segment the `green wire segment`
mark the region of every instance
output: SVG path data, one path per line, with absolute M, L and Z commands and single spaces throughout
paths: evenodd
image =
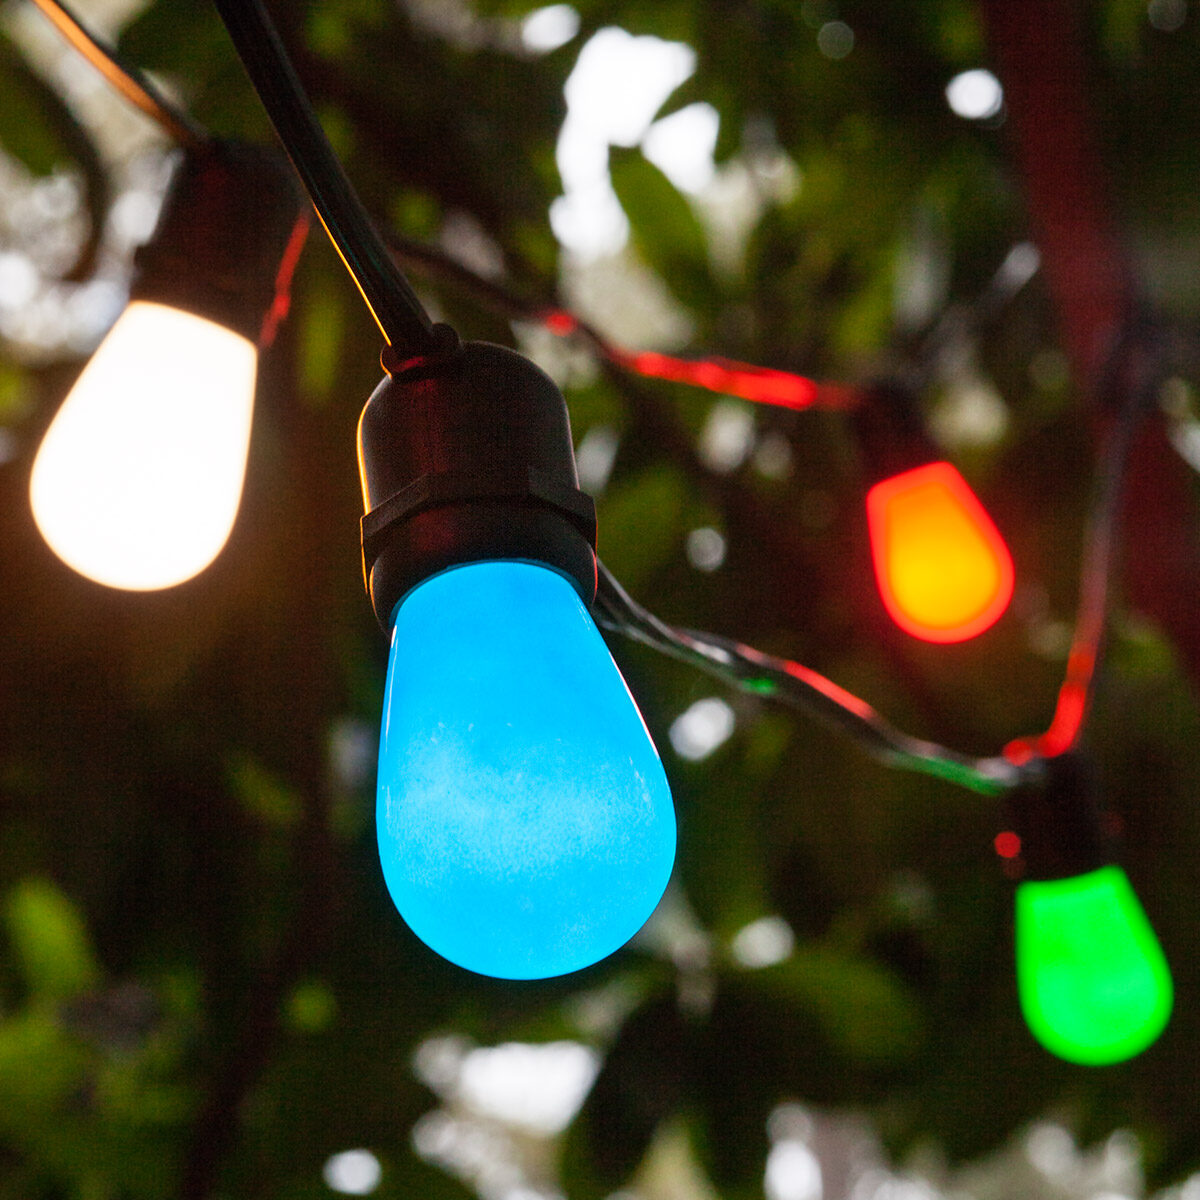
M 1016 966 L 1021 1008 L 1030 1031 L 1047 1050 L 1065 1060 L 1089 1067 L 1120 1063 L 1140 1053 L 1155 1041 L 1167 1024 L 1173 1005 L 1173 983 L 1163 951 L 1123 869 L 1111 865 L 1071 878 L 1022 882 L 1016 889 Z

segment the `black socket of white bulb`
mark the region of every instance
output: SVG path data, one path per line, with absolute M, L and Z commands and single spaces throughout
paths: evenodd
M 1111 861 L 1102 828 L 1094 766 L 1078 753 L 1068 752 L 1041 760 L 1038 779 L 1009 793 L 1006 799 L 1007 817 L 1020 842 L 1024 879 L 1047 880 L 1075 877 L 1097 869 Z
M 453 567 L 481 561 L 510 560 L 541 563 L 569 579 L 589 607 L 596 597 L 596 516 L 593 501 L 579 488 L 566 403 L 559 388 L 536 365 L 512 350 L 483 342 L 456 343 L 448 329 L 447 353 L 403 362 L 384 357 L 388 374 L 365 405 L 358 427 L 358 454 L 366 513 L 361 523 L 364 578 L 377 619 L 386 633 L 398 602 L 422 580 Z
M 285 283 L 280 268 L 289 248 L 308 228 L 310 209 L 287 158 L 275 148 L 215 140 L 199 149 L 184 150 L 169 187 L 152 237 L 137 253 L 130 298 L 163 304 L 215 321 L 259 345 L 264 329 L 286 304 Z

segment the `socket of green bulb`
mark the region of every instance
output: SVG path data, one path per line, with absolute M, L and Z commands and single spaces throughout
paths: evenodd
M 1142 1052 L 1157 1039 L 1169 1019 L 1173 1002 L 1173 985 L 1167 962 L 1148 919 L 1123 869 L 1112 864 L 1068 878 L 1023 881 L 1016 889 L 1016 951 L 1019 997 L 1026 1023 L 1039 1042 L 1054 1055 L 1079 1065 L 1100 1066 L 1122 1062 Z

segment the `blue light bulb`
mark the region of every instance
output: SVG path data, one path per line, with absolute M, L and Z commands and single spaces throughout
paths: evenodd
M 431 577 L 410 592 L 396 609 L 385 695 L 378 780 L 377 829 L 384 877 L 398 910 L 415 934 L 446 959 L 481 974 L 510 979 L 544 978 L 578 970 L 606 957 L 633 936 L 653 911 L 668 882 L 675 851 L 675 822 L 667 779 L 644 722 L 598 631 L 572 585 L 552 570 L 528 562 L 490 561 L 461 566 Z

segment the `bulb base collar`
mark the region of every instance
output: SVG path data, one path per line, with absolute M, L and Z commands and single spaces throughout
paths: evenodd
M 1029 880 L 1052 880 L 1080 876 L 1106 865 L 1112 858 L 1102 831 L 1093 768 L 1078 754 L 1067 753 L 1042 760 L 1040 781 L 1014 790 L 1007 797 L 1008 820 L 1020 839 L 1023 877 Z
M 381 383 L 366 405 L 359 423 L 359 462 L 366 512 L 361 523 L 364 577 L 377 619 L 386 632 L 397 604 L 415 586 L 433 574 L 471 562 L 506 559 L 542 563 L 566 577 L 590 606 L 596 592 L 596 518 L 593 500 L 579 489 L 566 406 L 560 390 L 539 368 L 516 352 L 485 343 L 469 342 L 446 356 L 404 364 Z

